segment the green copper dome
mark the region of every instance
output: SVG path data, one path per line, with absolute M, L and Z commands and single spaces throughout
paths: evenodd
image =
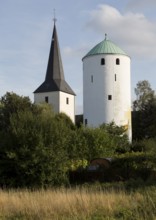
M 90 50 L 84 57 L 84 58 L 92 55 L 103 54 L 117 54 L 128 55 L 125 52 L 112 42 L 109 40 L 108 40 L 106 35 L 105 34 L 105 39 Z

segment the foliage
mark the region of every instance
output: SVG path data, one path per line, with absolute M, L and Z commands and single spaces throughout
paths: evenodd
M 69 163 L 69 170 L 74 171 L 80 169 L 85 169 L 88 165 L 88 161 L 84 159 L 79 159 L 75 160 L 70 160 Z
M 83 130 L 83 134 L 86 140 L 86 146 L 88 150 L 87 157 L 87 158 L 89 161 L 93 158 L 100 157 L 108 156 L 112 155 L 113 151 L 113 150 L 110 145 L 111 145 L 108 134 L 103 130 L 98 128 L 84 128 Z
M 146 179 L 146 181 L 151 178 L 151 179 L 155 180 L 156 176 L 155 177 L 156 160 L 155 155 L 154 155 L 150 153 L 137 152 L 135 153 L 127 153 L 123 155 L 120 155 L 114 159 L 113 163 L 112 161 L 111 172 L 114 174 L 112 175 L 120 176 L 122 180 L 135 179 L 141 179 L 145 181 Z
M 89 161 L 94 158 L 99 157 L 111 157 L 116 153 L 120 151 L 125 152 L 129 151 L 129 145 L 128 140 L 126 135 L 123 135 L 123 128 L 116 126 L 113 124 L 103 125 L 101 127 L 97 128 L 91 128 L 82 126 L 74 130 L 72 130 L 69 143 L 68 146 L 69 157 L 76 160 L 79 159 L 85 159 Z
M 144 81 L 139 81 L 136 86 L 135 91 L 136 96 L 137 98 L 133 103 L 133 108 L 135 111 L 139 111 L 146 110 L 147 106 L 153 101 L 154 97 L 154 90 L 152 90 L 150 83 L 146 80 L 142 80 Z
M 131 149 L 131 150 L 135 152 L 139 151 L 137 152 L 142 152 L 149 153 L 155 155 L 156 153 L 156 137 L 154 138 L 144 139 L 139 141 L 135 141 L 132 146 Z
M 113 140 L 112 141 L 112 144 L 114 149 L 114 153 L 125 153 L 130 151 L 130 143 L 128 142 L 128 138 L 125 132 L 125 128 L 124 127 L 115 125 L 114 121 L 109 124 L 103 124 L 99 127 L 102 129 L 107 133 L 109 134 L 109 139 Z
M 19 96 L 14 93 L 10 93 L 8 92 L 1 98 L 0 103 L 1 103 L 0 108 L 0 129 L 7 129 L 8 125 L 10 122 L 10 116 L 14 113 L 18 113 L 20 111 L 24 111 L 32 108 L 32 103 L 31 103 L 29 98 L 27 97 Z
M 133 103 L 133 119 L 132 123 L 133 129 L 133 140 L 139 140 L 145 138 L 155 137 L 156 135 L 156 116 L 155 118 L 156 110 L 156 97 L 154 91 L 155 90 L 152 90 L 150 85 L 148 81 L 145 80 L 143 81 L 138 82 L 137 86 L 135 89 L 135 91 L 137 98 Z
M 1 98 L 3 104 L 1 122 L 6 125 L 6 129 L 0 129 L 1 144 L 0 149 L 0 186 L 21 187 L 41 187 L 51 185 L 62 184 L 67 182 L 67 178 L 65 168 L 64 169 L 67 159 L 67 153 L 65 147 L 68 141 L 69 128 L 64 120 L 58 120 L 58 116 L 53 113 L 49 107 L 49 106 L 42 105 L 37 106 L 32 104 L 28 99 L 12 94 L 8 94 Z M 66 119 L 65 115 L 61 117 Z M 12 108 L 9 108 L 11 104 Z
M 148 167 L 149 174 L 155 170 L 155 157 L 150 155 L 155 155 L 155 139 L 146 139 L 131 146 L 128 141 L 124 128 L 117 126 L 113 123 L 101 125 L 99 128 L 91 128 L 82 126 L 76 127 L 72 122 L 69 117 L 62 113 L 56 115 L 48 104 L 43 104 L 35 105 L 26 97 L 19 96 L 14 93 L 7 93 L 0 99 L 0 138 L 1 142 L 0 149 L 0 187 L 29 187 L 33 188 L 40 187 L 56 186 L 64 184 L 68 184 L 68 171 L 86 167 L 93 158 L 101 157 L 105 158 L 107 157 L 116 158 L 109 175 L 114 172 L 117 172 L 126 179 L 127 172 L 126 170 L 127 164 L 135 174 L 136 177 L 140 171 L 143 178 L 146 179 L 146 172 Z M 137 156 L 131 151 L 140 151 L 144 156 L 139 155 Z M 152 131 L 154 124 L 150 124 Z M 145 160 L 140 158 L 147 156 Z M 120 158 L 122 152 L 122 158 Z
M 113 136 L 111 137 L 115 136 L 119 136 L 123 135 L 125 131 L 124 127 L 120 126 L 118 126 L 113 122 L 109 123 L 111 124 L 103 124 L 99 127 L 102 129 L 103 129 L 111 135 Z

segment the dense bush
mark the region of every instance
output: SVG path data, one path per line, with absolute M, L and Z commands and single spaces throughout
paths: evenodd
M 1 99 L 2 106 L 1 107 L 1 123 L 0 136 L 1 140 L 0 153 L 0 186 L 19 187 L 41 187 L 51 185 L 62 184 L 67 182 L 66 172 L 65 169 L 68 156 L 65 147 L 68 142 L 69 130 L 72 130 L 70 120 L 65 116 L 60 115 L 60 116 L 54 114 L 48 105 L 41 105 L 37 106 L 31 103 L 30 100 L 13 94 L 7 93 L 4 98 Z M 20 108 L 20 106 L 25 106 L 27 107 Z M 9 104 L 7 103 L 9 98 Z
M 98 128 L 90 128 L 82 126 L 76 127 L 69 118 L 64 114 L 55 114 L 48 104 L 44 104 L 36 105 L 32 103 L 29 98 L 20 96 L 13 93 L 7 93 L 0 99 L 0 138 L 1 142 L 0 147 L 0 187 L 42 187 L 66 184 L 69 182 L 68 176 L 69 170 L 74 170 L 80 168 L 85 168 L 89 163 L 91 159 L 98 157 L 107 157 L 116 158 L 111 168 L 108 173 L 108 177 L 112 176 L 120 176 L 124 179 L 128 178 L 128 175 L 133 178 L 137 177 L 139 175 L 144 179 L 148 179 L 147 171 L 149 173 L 154 170 L 155 164 L 155 157 L 151 154 L 155 152 L 155 139 L 147 140 L 138 144 L 131 146 L 128 142 L 127 136 L 124 133 L 123 128 L 117 126 L 113 123 L 106 125 L 102 125 Z M 135 154 L 130 152 L 138 150 L 144 152 L 144 154 Z M 149 157 L 146 157 L 145 153 L 148 153 Z M 130 176 L 132 172 L 134 175 Z M 118 156 L 122 153 L 122 156 Z

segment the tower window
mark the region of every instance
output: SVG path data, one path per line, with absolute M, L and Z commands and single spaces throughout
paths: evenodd
M 85 121 L 85 127 L 88 123 L 88 120 L 86 118 Z
M 116 65 L 120 65 L 120 59 L 118 57 L 116 60 Z
M 112 95 L 108 95 L 108 100 L 112 100 Z
M 69 98 L 66 98 L 66 104 L 69 104 Z
M 49 101 L 48 96 L 45 97 L 45 102 L 48 103 Z
M 105 65 L 105 59 L 103 58 L 101 58 L 101 65 Z
M 91 81 L 93 84 L 93 75 L 91 75 Z
M 115 73 L 115 81 L 117 81 L 117 77 Z

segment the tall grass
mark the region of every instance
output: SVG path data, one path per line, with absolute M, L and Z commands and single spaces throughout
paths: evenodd
M 57 189 L 32 191 L 26 190 L 11 190 L 7 191 L 3 190 L 0 190 L 0 219 L 3 220 L 44 220 L 65 220 L 69 219 L 76 220 L 82 219 L 81 220 L 94 220 L 108 219 L 106 220 L 121 219 L 138 220 L 145 219 L 152 220 L 156 219 L 156 186 L 144 192 L 135 192 L 127 193 L 123 190 L 117 191 L 111 190 L 107 191 L 99 190 L 91 190 L 86 188 L 66 189 L 65 188 Z

